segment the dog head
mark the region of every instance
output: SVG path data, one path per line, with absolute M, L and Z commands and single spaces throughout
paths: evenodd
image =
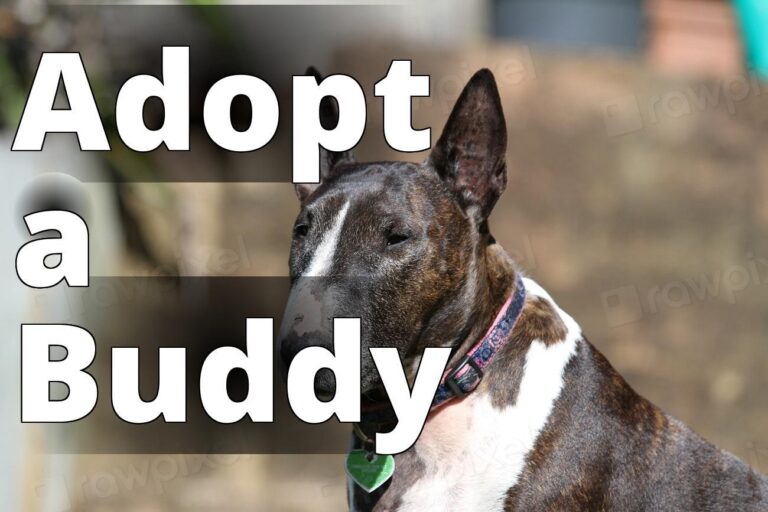
M 362 368 L 362 391 L 368 393 L 381 385 L 368 348 L 396 347 L 412 378 L 423 349 L 429 346 L 455 346 L 468 336 L 478 289 L 484 286 L 484 253 L 494 241 L 488 230 L 487 217 L 506 186 L 506 128 L 497 87 L 491 71 L 481 70 L 471 78 L 457 101 L 438 142 L 424 164 L 397 162 L 355 163 L 349 154 L 321 151 L 321 183 L 295 186 L 302 207 L 295 223 L 290 255 L 291 290 L 280 333 L 280 352 L 287 365 L 297 352 L 310 345 L 332 349 L 332 318 L 353 317 L 361 318 Z M 335 385 L 332 372 L 318 372 L 315 390 L 321 395 L 332 395 Z M 333 101 L 321 104 L 321 120 L 324 126 L 333 126 L 338 116 Z

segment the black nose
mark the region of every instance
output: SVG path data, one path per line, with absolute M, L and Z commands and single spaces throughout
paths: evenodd
M 294 331 L 290 331 L 284 335 L 280 342 L 280 354 L 283 362 L 287 367 L 291 363 L 294 357 L 303 349 L 311 346 L 317 346 L 332 350 L 332 343 L 330 333 L 326 333 L 318 330 L 319 331 L 304 332 L 299 335 Z
M 287 368 L 290 364 L 295 356 L 302 348 L 299 343 L 299 337 L 292 333 L 281 340 L 280 347 L 280 353 L 283 364 Z
M 319 331 L 313 331 L 299 335 L 294 331 L 290 331 L 284 335 L 280 342 L 279 348 L 281 360 L 283 364 L 282 369 L 286 378 L 288 368 L 295 357 L 301 350 L 312 346 L 324 348 L 329 351 L 333 351 L 333 340 L 331 332 Z M 319 374 L 325 373 L 322 370 Z

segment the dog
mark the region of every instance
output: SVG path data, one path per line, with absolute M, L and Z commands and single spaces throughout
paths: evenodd
M 315 313 L 287 312 L 279 348 L 286 364 L 301 349 L 312 344 L 332 348 L 332 317 L 361 317 L 363 414 L 352 447 L 365 446 L 376 432 L 386 428 L 386 402 L 368 347 L 396 347 L 412 380 L 425 347 L 449 347 L 454 350 L 421 435 L 410 449 L 395 456 L 396 469 L 391 479 L 371 494 L 349 482 L 348 491 L 350 511 L 446 511 L 768 511 L 768 479 L 735 457 L 714 447 L 681 423 L 638 395 L 584 336 L 578 324 L 534 281 L 524 276 L 490 233 L 488 217 L 506 186 L 506 125 L 493 73 L 482 69 L 471 78 L 457 101 L 439 139 L 425 163 L 388 162 L 356 163 L 350 154 L 321 150 L 321 184 L 295 186 L 302 207 L 295 224 L 290 256 L 291 303 L 316 302 Z M 334 374 L 320 371 L 315 379 L 317 395 L 333 396 Z M 334 104 L 320 105 L 325 127 L 334 125 Z

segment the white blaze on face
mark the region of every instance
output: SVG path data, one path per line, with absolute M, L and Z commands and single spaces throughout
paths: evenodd
M 332 301 L 333 297 L 327 293 L 322 297 L 316 297 L 312 292 L 312 280 L 308 277 L 321 277 L 330 273 L 334 257 L 344 222 L 350 203 L 346 202 L 337 212 L 331 223 L 331 227 L 322 235 L 321 240 L 316 248 L 306 271 L 297 280 L 290 294 L 280 332 L 281 340 L 291 331 L 298 336 L 330 328 L 330 324 L 326 326 L 328 306 Z
M 349 202 L 346 202 L 338 211 L 330 229 L 324 235 L 317 247 L 307 270 L 301 277 L 318 277 L 326 275 L 332 264 L 339 238 L 349 206 Z

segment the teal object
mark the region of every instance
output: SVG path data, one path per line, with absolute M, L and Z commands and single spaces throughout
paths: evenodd
M 358 449 L 352 451 L 347 455 L 346 464 L 346 471 L 356 484 L 369 493 L 373 492 L 390 479 L 394 473 L 395 467 L 395 461 L 393 455 L 378 455 Z
M 768 0 L 733 0 L 740 21 L 745 49 L 749 67 L 762 78 L 768 79 Z

